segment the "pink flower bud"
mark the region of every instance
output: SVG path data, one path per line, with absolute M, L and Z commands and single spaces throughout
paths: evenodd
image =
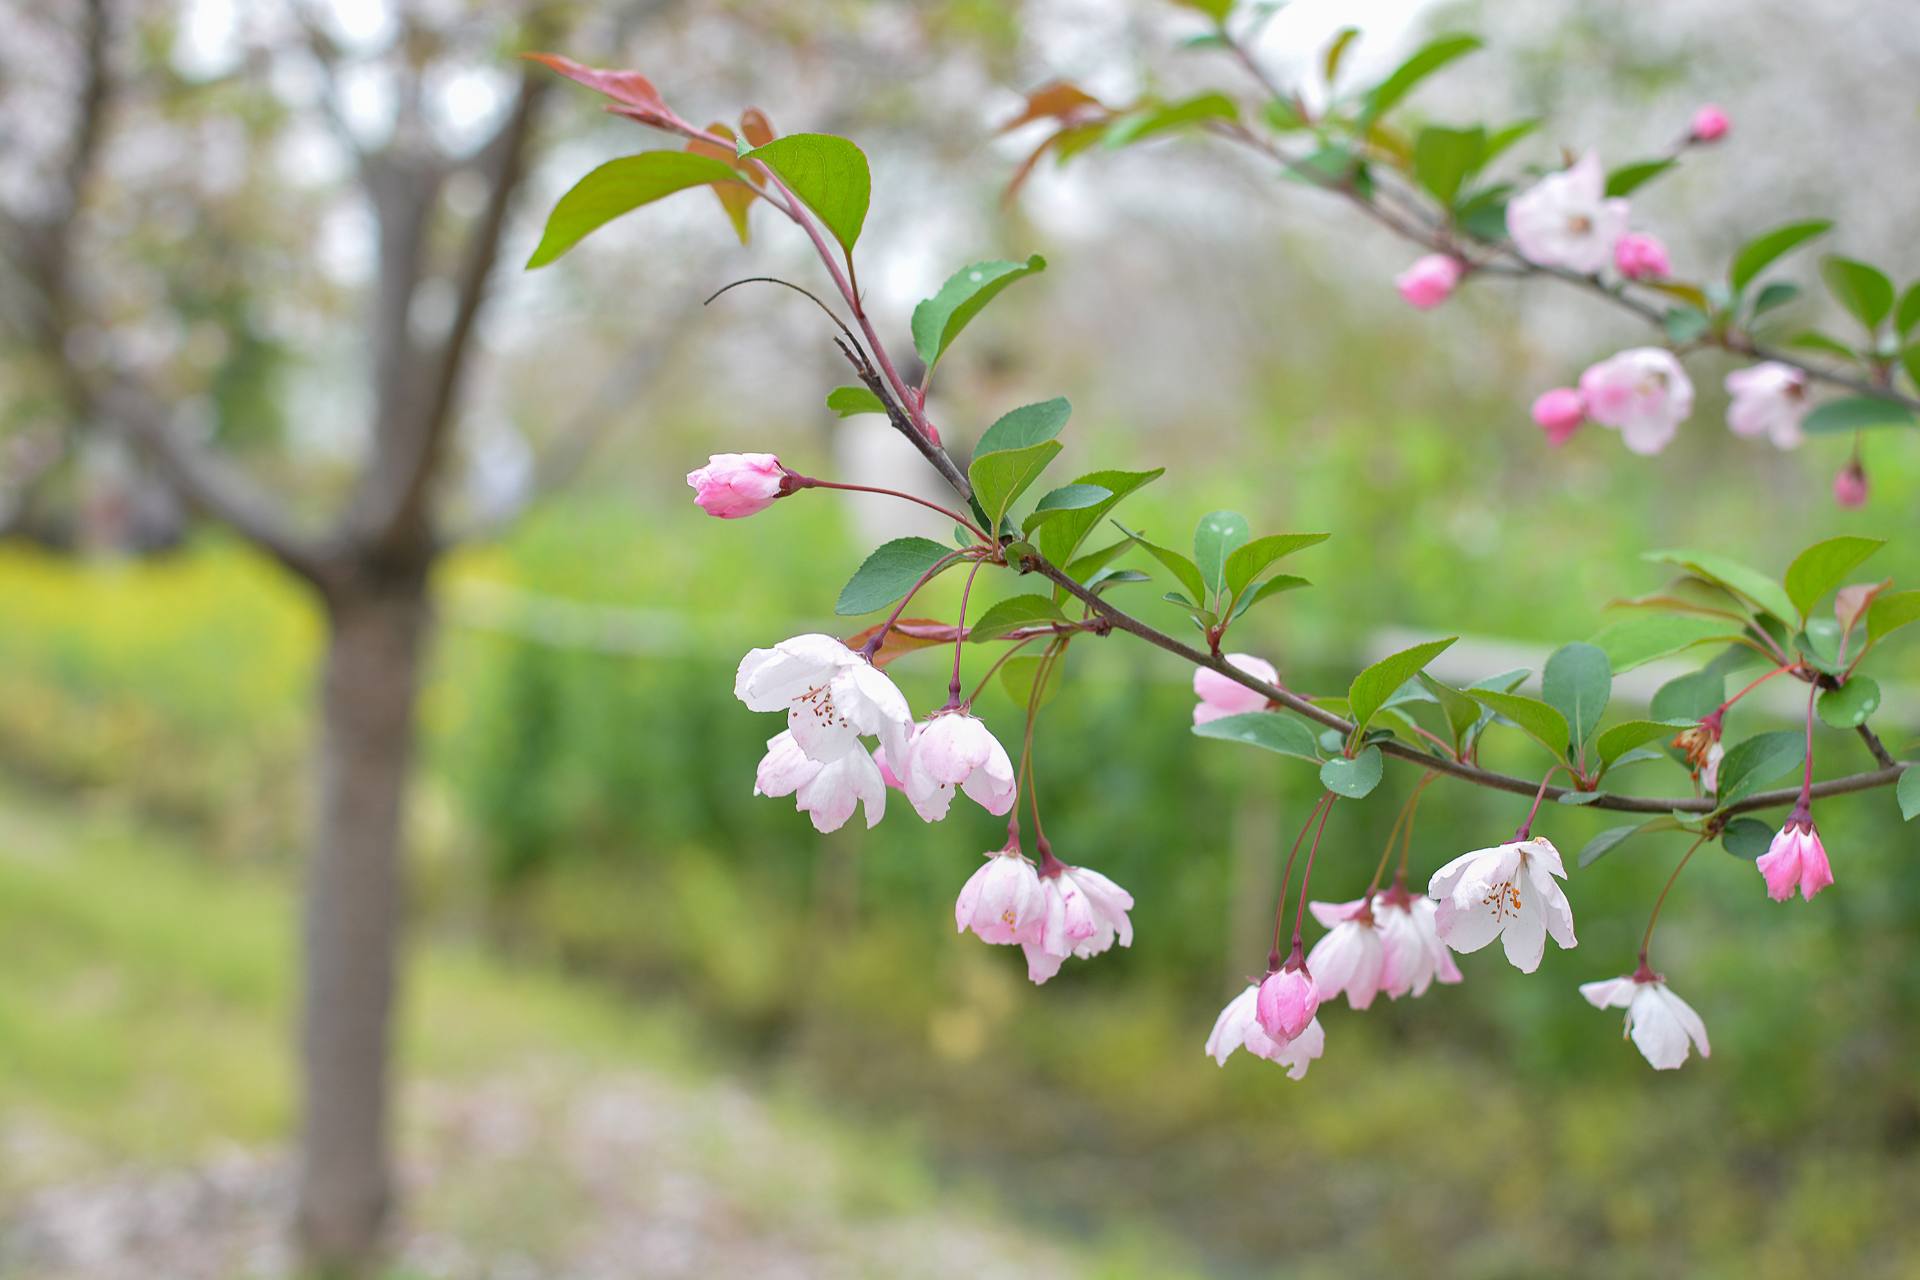
M 696 504 L 709 514 L 721 518 L 740 518 L 760 512 L 782 495 L 787 473 L 774 454 L 713 454 L 706 466 L 689 473 L 686 481 L 696 492 Z
M 1616 268 L 1622 276 L 1634 280 L 1666 279 L 1671 273 L 1670 259 L 1664 245 L 1654 236 L 1642 233 L 1631 233 L 1621 237 L 1614 246 L 1614 260 Z
M 1262 710 L 1268 704 L 1265 696 L 1207 668 L 1196 668 L 1193 680 L 1193 690 L 1200 700 L 1193 710 L 1193 721 L 1197 726 L 1226 716 Z M 1256 656 L 1239 653 L 1226 654 L 1226 661 L 1232 666 L 1270 684 L 1278 683 L 1278 673 L 1272 664 Z
M 1315 1016 L 1320 1001 L 1318 991 L 1310 974 L 1304 966 L 1286 967 L 1269 973 L 1260 986 L 1257 1001 L 1257 1020 L 1268 1036 L 1282 1043 L 1290 1041 L 1302 1033 Z
M 1772 842 L 1769 851 L 1757 859 L 1756 866 L 1763 876 L 1770 897 L 1776 901 L 1787 901 L 1797 888 L 1805 900 L 1810 901 L 1821 890 L 1834 882 L 1828 857 L 1812 820 L 1802 809 L 1791 816 Z
M 1532 418 L 1545 433 L 1550 443 L 1556 446 L 1561 445 L 1577 431 L 1585 420 L 1585 406 L 1583 398 L 1577 390 L 1563 387 L 1550 390 L 1536 398 L 1531 407 Z
M 1429 254 L 1419 259 L 1395 278 L 1395 285 L 1403 299 L 1415 308 L 1424 310 L 1436 307 L 1447 299 L 1464 274 L 1464 266 L 1457 258 L 1443 254 Z
M 1861 508 L 1867 503 L 1869 492 L 1868 478 L 1858 458 L 1852 460 L 1836 475 L 1833 485 L 1833 491 L 1836 502 L 1843 507 L 1853 509 Z
M 1704 143 L 1716 142 L 1726 135 L 1730 127 L 1730 119 L 1718 105 L 1706 104 L 1697 109 L 1691 121 L 1691 137 L 1694 141 Z

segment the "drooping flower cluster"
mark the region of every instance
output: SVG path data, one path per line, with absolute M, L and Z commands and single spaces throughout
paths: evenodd
M 926 721 L 915 722 L 903 693 L 868 657 L 831 636 L 809 633 L 749 653 L 738 668 L 735 695 L 753 711 L 786 713 L 789 728 L 773 738 L 756 772 L 755 795 L 791 796 L 822 833 L 837 830 L 863 804 L 869 828 L 882 819 L 888 786 L 899 788 L 922 820 L 944 820 L 958 791 L 997 816 L 1010 812 L 1019 790 L 1011 758 L 986 725 L 963 705 L 946 705 Z M 966 882 L 956 903 L 956 922 L 988 942 L 1022 946 L 1032 981 L 1044 984 L 1069 957 L 1091 957 L 1118 945 L 1131 946 L 1133 898 L 1107 877 L 1089 868 L 1065 865 L 1046 852 L 1038 870 L 1011 840 Z M 877 750 L 866 747 L 865 738 L 878 738 Z

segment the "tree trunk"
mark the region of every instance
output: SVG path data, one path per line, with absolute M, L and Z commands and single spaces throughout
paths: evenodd
M 356 1276 L 371 1269 L 392 1198 L 388 1143 L 390 1012 L 393 1006 L 403 905 L 401 854 L 404 802 L 412 754 L 418 667 L 427 618 L 424 571 L 372 584 L 357 580 L 327 593 L 328 645 L 321 693 L 323 722 L 318 759 L 316 827 L 304 908 L 305 981 L 301 1036 L 304 1091 L 297 1217 L 299 1237 L 307 1259 L 323 1274 Z

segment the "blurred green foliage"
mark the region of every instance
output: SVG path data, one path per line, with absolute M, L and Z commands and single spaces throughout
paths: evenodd
M 1315 789 L 1307 767 L 1189 736 L 1186 673 L 1122 639 L 1078 646 L 1076 683 L 1040 721 L 1041 785 L 1055 847 L 1112 875 L 1138 898 L 1136 945 L 1029 988 L 1016 954 L 951 934 L 951 898 L 1000 825 L 970 806 L 927 828 L 896 798 L 882 827 L 819 837 L 789 803 L 751 797 L 752 768 L 776 725 L 731 698 L 731 671 L 744 649 L 810 628 L 852 630 L 826 610 L 860 553 L 833 503 L 808 494 L 738 527 L 706 522 L 663 483 L 659 494 L 569 501 L 447 570 L 413 834 L 426 921 L 690 1009 L 740 1063 L 931 1146 L 951 1171 L 993 1179 L 1045 1221 L 1093 1240 L 1127 1222 L 1180 1235 L 1226 1271 L 1257 1271 L 1281 1256 L 1302 1276 L 1410 1267 L 1439 1275 L 1799 1275 L 1845 1258 L 1849 1274 L 1899 1274 L 1920 1258 L 1920 1233 L 1901 1207 L 1920 1192 L 1920 970 L 1911 964 L 1914 839 L 1885 793 L 1822 806 L 1840 883 L 1813 906 L 1768 903 L 1749 864 L 1709 849 L 1687 873 L 1664 920 L 1654 960 L 1708 1019 L 1715 1056 L 1656 1077 L 1574 986 L 1628 968 L 1646 908 L 1682 846 L 1670 837 L 1641 841 L 1571 880 L 1582 945 L 1523 978 L 1490 953 L 1466 959 L 1466 985 L 1328 1022 L 1329 1052 L 1303 1085 L 1249 1060 L 1218 1070 L 1199 1051 L 1218 1004 L 1263 952 L 1273 862 Z M 1571 454 L 1551 490 L 1528 479 L 1541 462 L 1458 448 L 1457 431 L 1416 415 L 1373 427 L 1314 404 L 1294 399 L 1289 452 L 1272 474 L 1162 483 L 1136 500 L 1136 523 L 1177 542 L 1202 510 L 1237 504 L 1258 528 L 1332 530 L 1293 566 L 1319 584 L 1257 614 L 1236 645 L 1274 657 L 1294 688 L 1342 687 L 1366 630 L 1386 624 L 1509 635 L 1549 645 L 1599 629 L 1602 602 L 1658 583 L 1637 553 L 1670 542 L 1726 547 L 1774 569 L 1811 535 L 1885 532 L 1883 516 L 1818 511 L 1799 527 L 1724 485 L 1665 503 L 1634 468 Z M 0 742 L 9 770 L 167 816 L 217 853 L 275 862 L 294 853 L 315 624 L 308 606 L 258 563 L 215 540 L 168 560 L 78 568 L 17 551 L 0 557 L 0 590 L 8 600 Z M 1519 800 L 1440 785 L 1422 807 L 1415 874 L 1513 827 Z M 1375 801 L 1336 812 L 1315 896 L 1358 893 L 1412 776 L 1394 769 Z M 937 700 L 945 660 L 919 655 L 894 668 L 917 707 Z M 1571 853 L 1607 819 L 1557 808 L 1540 825 Z M 1150 438 L 1064 464 L 1154 465 L 1176 451 Z M 1490 744 L 1493 764 L 1522 772 L 1536 765 L 1510 733 Z M 1896 543 L 1874 567 L 1911 583 L 1920 555 Z M 989 689 L 980 707 L 1004 737 L 1018 727 L 1011 705 Z M 915 613 L 951 613 L 959 583 L 945 580 Z M 1648 764 L 1636 786 L 1679 788 L 1679 772 Z M 1860 754 L 1851 737 L 1821 739 L 1834 768 Z M 1889 649 L 1886 677 L 1913 678 L 1913 649 Z M 1187 625 L 1171 608 L 1132 601 L 1166 627 Z M 41 1053 L 58 1041 L 23 1023 Z

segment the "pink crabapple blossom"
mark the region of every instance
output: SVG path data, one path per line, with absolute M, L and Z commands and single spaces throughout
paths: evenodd
M 1583 424 L 1586 418 L 1585 403 L 1579 391 L 1573 388 L 1554 388 L 1543 393 L 1532 402 L 1531 415 L 1534 421 L 1543 431 L 1553 446 L 1563 445 Z
M 1392 1000 L 1410 994 L 1416 998 L 1424 994 L 1436 978 L 1444 984 L 1458 984 L 1463 978 L 1446 945 L 1439 938 L 1436 927 L 1437 905 L 1428 897 L 1412 897 L 1398 884 L 1376 898 L 1372 908 L 1379 928 L 1385 958 L 1380 985 Z
M 955 919 L 959 932 L 971 931 L 984 941 L 999 945 L 1017 945 L 1044 924 L 1045 899 L 1041 882 L 1032 864 L 1013 847 L 987 855 L 986 861 L 967 881 L 956 900 Z
M 695 503 L 710 515 L 726 519 L 743 518 L 763 510 L 786 492 L 788 474 L 775 455 L 763 453 L 711 455 L 707 465 L 688 473 L 687 482 L 695 491 Z
M 1776 901 L 1788 901 L 1797 888 L 1804 900 L 1810 901 L 1821 890 L 1834 882 L 1828 857 L 1811 816 L 1804 808 L 1797 808 L 1771 843 L 1768 852 L 1756 859 L 1756 866 L 1764 878 L 1769 896 Z
M 1261 710 L 1269 703 L 1265 696 L 1209 668 L 1196 667 L 1193 678 L 1193 691 L 1200 701 L 1193 710 L 1193 724 L 1200 725 L 1231 715 Z M 1241 653 L 1224 655 L 1229 664 L 1251 676 L 1271 684 L 1279 684 L 1278 672 L 1272 664 L 1258 657 Z
M 1260 1027 L 1270 1039 L 1284 1043 L 1300 1035 L 1315 1018 L 1322 997 L 1312 975 L 1295 951 L 1295 957 L 1281 967 L 1270 972 L 1260 984 L 1256 1007 L 1256 1015 Z
M 1448 254 L 1429 254 L 1420 258 L 1395 277 L 1395 286 L 1403 300 L 1417 309 L 1425 310 L 1437 307 L 1446 301 L 1463 277 L 1466 268 L 1460 260 Z
M 1309 908 L 1316 920 L 1328 929 L 1307 955 L 1306 967 L 1312 976 L 1319 999 L 1327 1001 L 1344 992 L 1351 1009 L 1365 1010 L 1384 987 L 1387 955 L 1383 930 L 1368 898 L 1344 903 L 1310 902 Z
M 939 821 L 947 815 L 956 790 L 962 790 L 990 813 L 1003 816 L 1013 807 L 1017 789 L 1013 765 L 1006 751 L 980 719 L 959 709 L 948 709 L 913 727 L 899 773 L 903 791 L 923 821 Z
M 1718 770 L 1725 755 L 1724 747 L 1718 740 L 1709 746 L 1700 770 L 1700 785 L 1706 794 L 1716 794 L 1718 789 Z
M 1599 1009 L 1626 1007 L 1624 1032 L 1656 1070 L 1677 1069 L 1688 1059 L 1690 1047 L 1696 1047 L 1703 1058 L 1711 1056 L 1705 1023 L 1691 1007 L 1667 987 L 1663 978 L 1644 967 L 1636 974 L 1582 984 L 1579 989 L 1582 996 Z
M 1807 396 L 1808 379 L 1805 373 L 1788 365 L 1770 361 L 1729 373 L 1723 382 L 1730 397 L 1726 418 L 1729 429 L 1738 435 L 1749 437 L 1765 436 L 1779 449 L 1792 449 L 1803 443 L 1802 423 L 1811 406 Z
M 1690 136 L 1693 141 L 1704 143 L 1715 142 L 1725 137 L 1730 128 L 1730 119 L 1723 109 L 1713 104 L 1704 104 L 1695 111 L 1690 124 Z
M 1665 246 L 1658 238 L 1646 233 L 1629 233 L 1621 237 L 1614 246 L 1613 257 L 1615 268 L 1625 278 L 1638 281 L 1667 279 L 1671 274 L 1671 262 Z
M 825 763 L 806 756 L 790 731 L 783 731 L 768 741 L 768 752 L 757 768 L 754 794 L 777 797 L 795 794 L 797 809 L 808 814 L 816 829 L 824 834 L 837 830 L 851 817 L 857 802 L 865 805 L 867 827 L 873 828 L 885 814 L 886 786 L 873 756 L 859 747 Z
M 1833 492 L 1836 502 L 1844 508 L 1857 509 L 1866 505 L 1869 493 L 1869 484 L 1864 468 L 1858 458 L 1854 458 L 1836 475 L 1833 484 Z
M 861 736 L 878 736 L 890 759 L 903 759 L 912 718 L 907 702 L 891 679 L 835 637 L 815 633 L 793 637 L 770 648 L 751 650 L 739 664 L 734 693 L 749 709 L 761 712 L 785 711 L 795 743 L 810 758 L 825 764 L 858 749 Z
M 1661 348 L 1644 347 L 1625 350 L 1586 369 L 1578 383 L 1590 420 L 1620 432 L 1628 450 L 1641 455 L 1656 455 L 1670 443 L 1681 423 L 1691 414 L 1695 390 L 1684 369 L 1671 353 Z
M 1583 275 L 1597 275 L 1611 260 L 1616 242 L 1626 233 L 1629 214 L 1628 201 L 1605 196 L 1605 174 L 1597 153 L 1590 151 L 1569 168 L 1543 178 L 1509 202 L 1505 219 L 1508 231 L 1521 255 L 1538 266 L 1563 269 Z
M 1243 1047 L 1252 1055 L 1287 1067 L 1289 1079 L 1299 1080 L 1307 1074 L 1309 1063 L 1324 1053 L 1324 1032 L 1316 1017 L 1294 1039 L 1281 1043 L 1269 1037 L 1259 1023 L 1256 1009 L 1260 985 L 1251 983 L 1223 1008 L 1206 1042 L 1205 1053 L 1222 1066 L 1235 1050 Z
M 1509 961 L 1520 971 L 1531 973 L 1539 967 L 1548 935 L 1564 950 L 1577 945 L 1569 902 L 1554 877 L 1566 877 L 1560 853 L 1548 839 L 1536 836 L 1462 854 L 1435 872 L 1428 891 L 1437 904 L 1436 932 L 1455 951 L 1466 953 L 1479 950 L 1500 936 Z
M 1043 898 L 1043 916 L 1038 929 L 1030 929 L 1020 940 L 1028 962 L 1029 980 L 1041 985 L 1056 974 L 1068 957 L 1090 958 L 1111 948 L 1117 940 L 1121 946 L 1130 948 L 1133 932 L 1127 912 L 1135 905 L 1131 896 L 1105 875 L 1084 867 L 1072 867 L 1054 861 L 1039 873 Z

